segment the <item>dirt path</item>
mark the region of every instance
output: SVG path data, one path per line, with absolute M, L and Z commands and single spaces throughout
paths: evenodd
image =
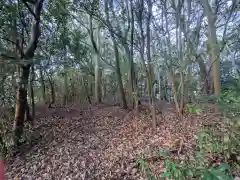
M 40 114 L 33 135 L 35 139 L 29 147 L 25 147 L 21 153 L 7 163 L 7 175 L 9 179 L 31 179 L 35 180 L 39 179 L 139 179 L 144 179 L 136 166 L 137 158 L 142 154 L 149 157 L 155 154 L 159 148 L 168 147 L 174 148 L 172 142 L 177 143 L 176 139 L 184 138 L 186 143 L 194 139 L 193 135 L 198 127 L 190 128 L 182 133 L 183 129 L 178 121 L 174 122 L 173 118 L 174 114 L 167 114 L 164 119 L 160 116 L 158 117 L 159 127 L 155 132 L 152 132 L 149 121 L 137 120 L 131 117 L 128 111 L 123 110 L 118 107 L 93 107 L 80 110 L 76 106 L 66 109 L 53 109 L 44 116 Z M 157 168 L 161 168 L 162 164 Z

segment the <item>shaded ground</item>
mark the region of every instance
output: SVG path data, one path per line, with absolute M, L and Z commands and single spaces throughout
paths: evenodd
M 167 147 L 178 156 L 183 157 L 190 150 L 194 148 L 196 134 L 200 126 L 206 118 L 206 114 L 186 118 L 180 122 L 172 109 L 166 109 L 164 115 L 158 114 L 158 129 L 152 133 L 150 118 L 146 115 L 142 114 L 140 119 L 133 118 L 132 113 L 117 107 L 91 106 L 82 108 L 75 106 L 66 108 L 40 109 L 36 119 L 37 122 L 33 135 L 34 139 L 30 145 L 22 148 L 23 151 L 14 158 L 8 160 L 7 165 L 7 175 L 9 179 L 35 179 L 113 179 L 134 179 L 138 180 L 147 178 L 139 171 L 137 161 L 141 154 L 151 158 L 156 157 L 156 153 L 159 149 Z M 163 160 L 156 160 L 158 164 L 157 168 L 153 169 L 158 174 L 163 171 Z

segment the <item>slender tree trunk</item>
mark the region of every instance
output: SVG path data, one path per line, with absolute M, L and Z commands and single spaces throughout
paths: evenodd
M 134 13 L 133 4 L 133 0 L 130 0 L 130 4 L 131 18 L 131 28 L 130 39 L 131 43 L 130 52 L 131 57 L 130 60 L 130 73 L 131 91 L 134 96 L 133 101 L 133 106 L 135 109 L 137 115 L 139 112 L 138 106 L 140 103 L 139 94 L 137 88 L 137 76 L 135 71 L 134 62 L 134 54 L 133 50 L 134 42 L 134 27 L 135 29 L 134 20 L 135 22 Z
M 24 124 L 24 120 L 27 103 L 27 91 L 28 81 L 30 70 L 30 65 L 26 65 L 28 66 L 22 66 L 21 69 L 21 73 L 18 88 L 16 103 L 15 117 L 14 126 L 13 130 L 16 142 L 17 144 L 23 132 Z
M 68 78 L 67 65 L 66 65 L 64 67 L 64 95 L 63 104 L 64 106 L 67 105 L 68 97 L 69 92 L 68 91 Z M 66 62 L 65 60 L 65 65 L 66 63 Z
M 191 66 L 189 67 L 188 67 L 187 82 L 184 82 L 188 85 L 186 86 L 188 87 L 184 88 L 184 106 L 188 103 L 189 103 L 190 100 L 189 95 L 189 89 L 190 91 L 189 86 L 191 84 L 192 74 Z
M 210 51 L 212 59 L 213 78 L 214 88 L 214 92 L 215 96 L 219 96 L 221 91 L 220 71 L 220 62 L 219 58 L 220 53 L 218 44 L 217 40 L 216 31 L 216 14 L 214 14 L 208 0 L 203 0 L 203 4 L 205 12 L 207 16 L 208 22 L 208 37 L 210 45 Z
M 45 104 L 46 102 L 46 92 L 45 81 L 44 80 L 42 67 L 41 65 L 39 70 L 40 72 L 40 78 L 42 93 L 42 98 Z
M 159 99 L 162 100 L 162 84 L 161 86 L 162 82 L 162 77 L 160 72 L 159 71 L 158 80 L 158 89 Z
M 87 79 L 87 83 L 86 84 L 88 92 L 88 94 L 91 98 L 94 94 L 93 90 L 93 86 L 94 86 L 92 82 L 94 82 L 94 81 L 93 77 L 89 76 Z
M 87 96 L 88 103 L 91 104 L 91 98 L 88 92 L 88 84 L 91 82 L 86 83 L 84 80 L 83 75 L 81 78 L 83 86 L 84 86 L 86 96 Z
M 102 101 L 103 101 L 106 95 L 106 90 L 105 85 L 102 81 L 101 85 L 101 89 L 102 97 Z
M 25 121 L 31 122 L 30 123 L 32 127 L 33 125 L 33 119 L 31 115 L 30 114 L 30 110 L 28 102 L 27 101 L 26 106 L 25 117 Z
M 15 76 L 15 72 L 16 71 L 12 72 L 11 79 L 11 83 L 13 88 L 12 91 L 15 92 L 16 92 L 17 86 L 16 77 Z M 15 93 L 13 94 L 15 95 Z M 15 96 L 13 97 L 15 98 Z
M 55 93 L 54 80 L 52 79 L 51 81 L 50 76 L 48 79 L 49 81 L 51 93 L 51 101 L 48 107 L 49 108 L 53 107 L 52 106 L 53 103 L 54 105 L 55 101 Z
M 164 93 L 163 91 L 163 96 L 164 100 L 168 101 L 168 93 L 167 95 L 168 82 L 165 76 L 163 79 L 164 86 L 163 89 Z
M 202 59 L 199 57 L 197 57 L 196 60 L 198 63 L 200 70 L 200 75 L 202 82 L 202 86 L 203 84 L 202 88 L 205 94 L 208 94 L 208 79 L 207 75 L 208 76 L 205 64 L 203 60 L 204 59 Z
M 30 81 L 31 85 L 30 83 L 31 93 L 31 98 L 32 112 L 32 117 L 34 120 L 35 116 L 35 107 L 34 94 L 34 90 L 33 85 L 35 77 L 34 66 L 33 64 L 31 67 L 31 83 Z
M 156 118 L 156 109 L 154 100 L 153 83 L 153 73 L 151 63 L 151 55 L 150 48 L 151 50 L 150 43 L 151 39 L 150 34 L 150 26 L 152 14 L 152 1 L 150 0 L 147 1 L 148 6 L 148 10 L 147 27 L 146 33 L 147 37 L 147 50 L 148 66 L 148 70 L 146 74 L 147 75 L 148 85 L 148 92 L 150 107 L 152 115 L 152 123 L 153 129 L 155 129 L 157 125 Z
M 109 14 L 109 2 L 110 1 L 106 0 L 104 6 L 105 4 L 105 8 L 106 20 L 108 25 L 110 29 L 110 32 L 111 38 L 113 42 L 114 51 L 115 57 L 116 68 L 117 80 L 121 97 L 122 101 L 122 106 L 125 110 L 126 109 L 128 108 L 125 94 L 122 81 L 122 77 L 120 67 L 120 61 L 118 47 L 117 42 L 115 38 L 115 34 L 113 32 L 113 28 L 110 21 Z
M 100 75 L 101 77 L 100 61 L 100 54 L 99 50 L 101 49 L 98 48 L 98 51 L 95 51 L 96 56 L 95 59 L 95 97 L 97 102 L 100 103 L 101 103 L 101 98 L 102 100 L 101 93 L 101 85 L 100 80 L 101 82 L 101 78 Z M 98 27 L 97 40 L 97 41 L 98 46 L 99 48 L 101 44 L 100 39 L 100 27 Z
M 101 91 L 100 72 L 101 74 L 100 65 L 100 55 L 101 57 L 100 50 L 101 43 L 100 40 L 100 36 L 101 26 L 98 26 L 97 33 L 93 33 L 95 32 L 93 28 L 93 15 L 94 14 L 90 13 L 89 18 L 90 23 L 89 24 L 90 36 L 93 47 L 92 58 L 95 64 L 94 70 L 95 68 L 95 73 L 94 92 L 95 99 L 97 103 L 101 103 L 101 99 L 102 99 L 101 95 Z M 97 38 L 97 39 L 95 42 L 94 34 L 96 34 Z M 94 11 L 94 7 L 92 7 L 92 11 Z
M 185 104 L 184 97 L 185 88 L 184 85 L 185 87 L 184 80 L 184 76 L 182 72 L 180 72 L 181 87 L 181 91 L 180 102 L 180 114 L 183 114 L 184 102 Z
M 116 66 L 116 70 L 117 78 L 120 94 L 122 101 L 122 106 L 125 110 L 126 109 L 128 108 L 125 94 L 122 81 L 122 77 L 120 67 L 120 62 L 118 49 L 116 39 L 115 41 L 114 37 L 112 37 L 114 45 L 115 60 Z
M 174 101 L 178 115 L 180 116 L 181 111 L 180 113 L 180 107 L 178 102 L 177 93 L 177 92 L 174 81 L 174 77 L 172 69 L 170 69 L 169 76 L 172 88 Z

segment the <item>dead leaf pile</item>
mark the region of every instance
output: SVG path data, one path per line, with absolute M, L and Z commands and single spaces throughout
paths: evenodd
M 176 154 L 176 157 L 182 157 L 194 148 L 195 138 L 200 126 L 209 117 L 205 114 L 186 117 L 181 123 L 178 119 L 175 113 L 170 110 L 166 110 L 162 115 L 158 115 L 158 127 L 156 131 L 152 131 L 151 122 L 142 116 L 138 119 L 134 118 L 129 112 L 118 107 L 91 106 L 82 108 L 75 105 L 67 108 L 57 108 L 44 112 L 45 114 L 40 114 L 37 120 L 33 134 L 33 139 L 29 146 L 22 146 L 22 152 L 7 160 L 7 168 L 6 170 L 8 179 L 31 179 L 35 180 L 40 179 L 138 179 L 147 179 L 139 170 L 138 165 L 138 158 L 142 155 L 149 158 L 156 157 L 156 152 L 160 149 L 167 148 Z M 154 173 L 161 173 L 163 170 L 164 161 L 160 159 L 156 159 L 158 166 L 153 168 Z

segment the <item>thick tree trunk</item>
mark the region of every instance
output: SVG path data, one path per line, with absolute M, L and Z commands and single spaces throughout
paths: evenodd
M 207 16 L 208 22 L 208 38 L 210 46 L 210 51 L 212 59 L 213 78 L 214 90 L 214 92 L 215 96 L 219 96 L 221 91 L 220 71 L 220 62 L 219 57 L 220 59 L 220 53 L 217 40 L 216 29 L 216 14 L 214 14 L 212 9 L 208 1 L 209 0 L 203 0 L 204 9 Z
M 134 20 L 135 22 L 134 13 L 133 0 L 130 1 L 131 20 L 131 34 L 130 39 L 131 43 L 130 52 L 131 53 L 130 66 L 131 84 L 132 92 L 134 95 L 134 100 L 133 98 L 134 103 L 133 106 L 135 109 L 137 115 L 139 112 L 138 105 L 142 104 L 141 103 L 139 98 L 139 94 L 137 86 L 138 81 L 137 79 L 137 75 L 135 71 L 134 60 L 133 62 L 134 56 L 134 51 L 133 53 L 134 47 L 133 49 L 134 43 L 134 31 L 135 27 Z
M 24 122 L 24 117 L 27 105 L 27 87 L 31 64 L 27 64 L 29 65 L 22 65 L 21 67 L 21 71 L 16 100 L 15 118 L 13 130 L 14 138 L 16 144 L 18 144 L 21 136 L 23 132 Z M 21 59 L 28 60 L 32 59 L 34 55 L 38 43 L 38 39 L 40 35 L 40 16 L 42 8 L 43 2 L 45 0 L 37 0 L 32 2 L 33 7 L 31 8 L 32 12 L 30 14 L 34 16 L 31 21 L 31 31 L 29 40 L 25 48 L 21 47 L 23 45 L 19 45 L 20 48 L 17 48 L 18 54 Z M 28 2 L 24 2 L 26 3 L 25 6 Z
M 113 33 L 113 29 L 112 25 L 110 21 L 109 14 L 109 1 L 107 1 L 105 2 L 105 6 L 106 20 L 108 25 L 110 29 L 110 33 L 113 43 L 115 58 L 116 68 L 117 80 L 121 97 L 122 101 L 122 106 L 125 110 L 126 109 L 128 108 L 125 94 L 122 81 L 122 77 L 120 67 L 120 61 L 118 47 L 117 42 L 115 38 L 115 34 Z
M 128 108 L 125 94 L 122 81 L 122 77 L 120 67 L 120 62 L 118 49 L 117 44 L 115 40 L 116 39 L 113 39 L 114 45 L 115 58 L 116 64 L 116 70 L 117 80 L 119 88 L 120 94 L 122 101 L 122 106 L 125 110 L 126 109 Z M 114 38 L 113 36 L 112 38 Z
M 21 69 L 22 70 L 19 82 L 16 102 L 15 119 L 14 124 L 14 128 L 13 130 L 16 142 L 17 144 L 23 132 L 24 124 L 24 119 L 26 110 L 27 102 L 27 91 L 28 81 L 30 70 L 30 65 L 26 65 L 28 66 L 22 66 Z
M 101 26 L 98 27 L 97 32 L 96 34 L 93 28 L 93 16 L 91 13 L 89 16 L 89 22 L 90 20 L 89 26 L 90 38 L 93 46 L 92 55 L 92 60 L 94 61 L 95 65 L 94 69 L 95 73 L 94 72 L 95 77 L 94 88 L 94 93 L 95 99 L 97 103 L 101 103 L 102 98 L 101 95 L 101 84 L 100 79 L 101 81 L 100 75 L 101 77 L 100 62 L 100 48 L 101 44 L 100 39 L 100 34 Z M 96 35 L 97 37 L 96 42 L 95 39 Z M 94 33 L 95 34 L 95 38 L 94 35 Z

